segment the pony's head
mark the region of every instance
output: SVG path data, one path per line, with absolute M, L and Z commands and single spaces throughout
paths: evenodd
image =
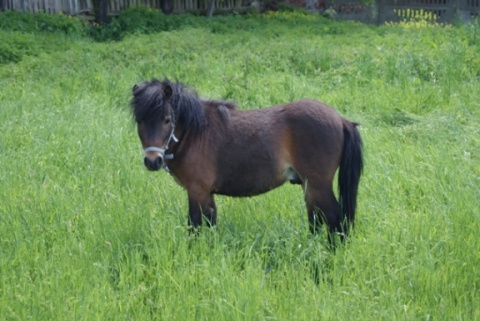
M 131 103 L 134 118 L 137 124 L 138 132 L 145 154 L 144 162 L 147 169 L 155 171 L 165 167 L 165 159 L 171 159 L 174 155 L 166 153 L 170 147 L 172 141 L 177 142 L 178 141 L 175 135 L 176 124 L 184 130 L 196 132 L 201 130 L 205 124 L 205 119 L 201 102 L 196 93 L 184 85 L 177 83 L 172 83 L 167 79 L 160 81 L 155 78 L 150 81 L 146 81 L 134 86 L 132 91 L 133 95 Z

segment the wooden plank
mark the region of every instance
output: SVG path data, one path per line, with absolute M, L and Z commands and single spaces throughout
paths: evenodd
M 30 0 L 27 0 L 26 3 L 26 9 L 32 12 L 35 12 L 35 5 L 34 1 Z
M 117 12 L 119 11 L 116 5 L 116 4 L 118 1 L 111 0 L 107 2 L 107 12 Z

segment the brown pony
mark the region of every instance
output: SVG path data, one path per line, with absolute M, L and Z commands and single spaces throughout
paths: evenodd
M 217 217 L 214 194 L 233 196 L 252 196 L 267 192 L 289 181 L 294 184 L 301 184 L 305 194 L 310 229 L 313 233 L 325 222 L 331 232 L 339 232 L 342 239 L 348 232 L 348 227 L 354 223 L 357 191 L 363 166 L 361 139 L 355 123 L 348 121 L 327 105 L 313 100 L 302 100 L 272 107 L 254 110 L 238 110 L 232 102 L 200 99 L 193 90 L 182 84 L 153 79 L 134 86 L 132 103 L 133 114 L 138 127 L 138 133 L 145 152 L 144 164 L 151 172 L 164 168 L 188 192 L 189 210 L 189 226 L 199 227 L 205 217 L 208 226 L 216 224 Z M 335 197 L 331 185 L 338 167 L 339 203 Z

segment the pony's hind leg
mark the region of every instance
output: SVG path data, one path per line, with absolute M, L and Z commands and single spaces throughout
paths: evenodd
M 332 234 L 340 231 L 340 236 L 343 240 L 342 218 L 340 205 L 337 201 L 332 190 L 332 186 L 324 187 L 317 187 L 310 184 L 308 186 L 304 186 L 305 190 L 305 195 L 306 205 L 308 213 L 309 227 L 312 234 L 317 233 L 323 224 L 328 225 L 329 234 Z M 331 235 L 329 235 L 329 239 L 330 241 Z

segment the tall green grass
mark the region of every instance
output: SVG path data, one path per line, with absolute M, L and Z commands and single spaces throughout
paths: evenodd
M 0 31 L 15 50 L 24 50 L 21 58 L 0 65 L 0 320 L 453 320 L 480 320 L 480 236 L 480 153 L 480 46 L 478 26 L 410 28 L 406 25 L 374 27 L 353 23 L 339 23 L 293 12 L 243 17 L 219 18 L 198 25 L 160 33 L 134 34 L 114 43 L 97 43 L 86 35 L 66 35 L 46 46 L 43 41 L 52 35 L 44 31 Z M 194 86 L 202 96 L 235 100 L 241 109 L 256 108 L 307 97 L 322 100 L 337 108 L 346 117 L 360 122 L 365 145 L 365 173 L 360 185 L 358 219 L 353 235 L 334 253 L 327 251 L 325 235 L 309 236 L 302 193 L 298 187 L 287 185 L 259 197 L 242 199 L 218 197 L 219 225 L 192 238 L 186 231 L 187 196 L 166 172 L 148 173 L 142 165 L 142 153 L 128 105 L 132 85 L 142 80 L 166 76 Z M 239 28 L 251 22 L 261 29 Z

